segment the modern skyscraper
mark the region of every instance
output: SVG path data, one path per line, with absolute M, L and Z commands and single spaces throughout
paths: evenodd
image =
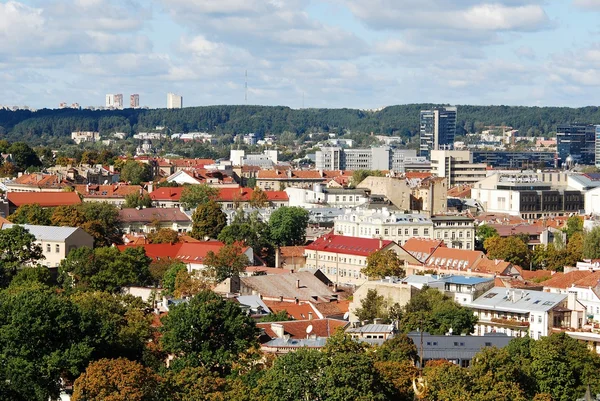
M 130 96 L 130 108 L 139 108 L 139 94 L 133 94 L 131 95 Z
M 457 107 L 441 107 L 430 110 L 422 110 L 420 113 L 420 156 L 429 158 L 431 150 L 452 149 L 456 131 L 456 125 Z
M 564 124 L 557 126 L 557 148 L 560 165 L 564 164 L 568 156 L 570 155 L 575 163 L 586 165 L 594 165 L 596 157 L 596 138 L 597 126 L 589 124 Z
M 170 109 L 179 109 L 183 107 L 183 97 L 173 93 L 168 93 L 167 96 L 167 108 Z

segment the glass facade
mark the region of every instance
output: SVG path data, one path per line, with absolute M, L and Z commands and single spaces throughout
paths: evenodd
M 586 124 L 566 124 L 557 126 L 557 147 L 559 162 L 562 166 L 565 162 L 568 156 L 572 156 L 574 163 L 585 165 L 591 165 L 595 164 L 596 146 L 597 126 Z

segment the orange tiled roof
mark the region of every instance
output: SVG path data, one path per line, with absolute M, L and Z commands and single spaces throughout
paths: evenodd
M 421 261 L 425 261 L 433 251 L 439 247 L 445 247 L 443 240 L 439 240 L 424 238 L 413 237 L 406 241 L 406 242 L 403 246 L 403 248 L 414 256 Z
M 290 170 L 286 171 L 276 170 L 259 170 L 257 173 L 257 179 L 279 179 L 283 180 L 296 179 L 319 180 L 325 180 L 318 171 L 310 170 Z M 287 174 L 291 171 L 291 177 Z
M 179 201 L 182 192 L 184 188 L 182 187 L 162 187 L 156 189 L 150 193 L 151 199 L 159 201 L 163 200 L 174 201 Z
M 349 311 L 349 307 L 350 301 L 346 300 L 338 300 L 340 301 L 325 303 L 319 303 L 315 305 L 315 306 L 324 317 L 343 317 L 344 314 Z
M 283 246 L 279 248 L 281 256 L 285 258 L 288 257 L 304 257 L 305 246 Z
M 139 185 L 115 184 L 117 185 L 75 185 L 75 191 L 86 197 L 112 197 L 123 198 L 133 193 L 145 194 L 147 192 Z
M 406 172 L 405 174 L 405 178 L 408 179 L 412 180 L 415 179 L 423 179 L 428 178 L 433 176 L 432 173 L 426 172 Z
M 263 300 L 266 306 L 274 313 L 285 311 L 289 314 L 287 315 L 291 317 L 295 320 L 305 320 L 309 319 L 309 311 L 313 316 L 314 318 L 318 318 L 318 315 L 312 304 L 307 302 L 308 303 L 297 304 L 294 302 L 284 302 Z
M 471 187 L 469 186 L 458 186 L 450 188 L 447 192 L 447 196 L 449 197 L 462 199 L 471 197 Z
M 476 251 L 443 247 L 437 247 L 435 250 L 426 261 L 427 266 L 435 267 L 437 266 L 442 267 L 466 269 L 472 268 L 480 261 L 486 257 L 481 251 Z
M 42 174 L 37 173 L 33 174 L 25 174 L 17 178 L 13 181 L 17 184 L 26 185 L 34 185 L 38 186 L 55 187 L 62 183 L 61 182 L 58 176 L 50 174 Z
M 346 254 L 364 256 L 368 256 L 373 253 L 380 250 L 393 243 L 393 241 L 375 239 L 344 236 L 332 234 L 326 234 L 316 240 L 305 248 L 307 250 L 312 250 L 322 252 L 328 252 L 340 254 Z
M 6 194 L 9 202 L 18 207 L 27 204 L 38 204 L 43 207 L 52 207 L 74 205 L 80 204 L 81 200 L 76 192 L 10 192 Z
M 141 245 L 144 249 L 147 256 L 155 260 L 176 259 L 186 263 L 202 264 L 208 252 L 217 253 L 225 244 L 218 241 L 202 241 L 196 242 L 169 244 L 149 244 Z M 117 245 L 118 249 L 121 251 L 128 248 L 134 247 L 137 245 Z M 242 248 L 243 253 L 249 248 Z
M 600 280 L 600 271 L 597 271 L 575 282 L 575 286 L 580 287 L 586 288 L 589 287 L 595 287 L 599 284 Z
M 570 287 L 578 281 L 594 273 L 588 271 L 574 271 L 567 273 L 565 273 L 559 276 L 554 275 L 551 279 L 543 282 L 544 287 L 555 288 L 566 289 Z
M 170 163 L 174 166 L 179 168 L 190 167 L 203 167 L 207 165 L 215 164 L 215 160 L 211 159 L 187 159 L 181 158 L 183 159 L 170 159 Z
M 348 322 L 334 319 L 315 319 L 309 320 L 279 322 L 277 323 L 283 325 L 284 331 L 285 334 L 289 334 L 291 338 L 306 338 L 306 330 L 309 325 L 313 325 L 313 329 L 311 333 L 319 337 L 327 338 L 334 334 L 338 328 L 347 326 Z M 257 323 L 257 327 L 264 329 L 266 334 L 270 337 L 273 338 L 277 337 L 271 328 L 271 323 Z

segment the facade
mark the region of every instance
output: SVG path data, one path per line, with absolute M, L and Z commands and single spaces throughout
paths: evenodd
M 418 157 L 415 150 L 402 149 L 386 146 L 378 147 L 360 149 L 337 147 L 324 147 L 316 152 L 315 169 L 320 170 L 381 170 L 385 171 L 389 170 L 393 170 L 397 172 L 404 172 L 408 166 L 425 162 L 424 158 Z
M 35 242 L 42 250 L 44 258 L 38 262 L 45 266 L 54 268 L 58 266 L 63 259 L 73 250 L 82 247 L 93 248 L 94 244 L 94 238 L 82 229 L 77 227 L 60 227 L 23 224 L 25 225 L 20 225 L 36 237 Z M 3 224 L 2 229 L 14 228 L 14 224 Z
M 473 163 L 482 163 L 497 169 L 513 169 L 526 168 L 531 169 L 536 168 L 553 168 L 558 167 L 557 153 L 550 151 L 530 151 L 526 152 L 500 151 L 472 151 Z
M 446 245 L 447 243 L 448 248 L 454 248 L 472 250 L 474 249 L 475 233 L 474 219 L 465 216 L 447 215 L 439 215 L 437 216 L 432 216 L 431 220 L 433 224 L 433 229 L 431 238 L 435 238 L 437 240 L 443 240 Z
M 432 150 L 447 149 L 451 149 L 454 144 L 454 140 L 456 129 L 456 125 L 457 107 L 441 107 L 430 110 L 422 110 L 420 113 L 420 156 L 429 158 Z
M 367 296 L 369 290 L 373 290 L 377 291 L 378 295 L 383 296 L 389 305 L 397 304 L 403 307 L 417 294 L 419 290 L 415 287 L 390 278 L 390 279 L 377 280 L 367 281 L 356 290 L 353 295 L 352 301 L 349 306 L 349 322 L 358 322 L 358 318 L 355 310 L 362 307 L 362 302 Z
M 431 215 L 434 214 L 442 214 L 447 212 L 448 204 L 447 200 L 448 196 L 447 179 L 440 177 L 429 177 L 419 181 L 419 183 L 412 188 L 411 205 L 409 209 L 427 212 Z
M 92 143 L 96 142 L 100 140 L 100 134 L 99 132 L 87 131 L 79 131 L 75 132 L 71 132 L 71 138 L 75 143 L 79 144 L 83 142 L 92 142 Z
M 170 109 L 181 109 L 183 106 L 183 97 L 179 95 L 172 93 L 168 93 L 167 96 L 167 108 Z
M 448 187 L 452 187 L 460 185 L 471 185 L 487 177 L 487 165 L 484 163 L 473 163 L 473 156 L 470 151 L 456 150 L 431 150 L 431 165 L 432 173 L 439 177 L 447 177 Z
M 522 337 L 528 335 L 535 340 L 552 333 L 553 329 L 562 330 L 572 328 L 578 329 L 582 327 L 584 314 L 582 307 L 578 304 L 575 294 L 570 295 L 528 290 L 509 289 L 502 287 L 494 287 L 466 306 L 474 311 L 479 320 L 475 330 L 475 335 L 483 335 L 490 332 L 503 333 L 513 337 Z
M 412 190 L 409 186 L 406 179 L 390 177 L 379 177 L 369 176 L 356 186 L 359 188 L 369 190 L 372 198 L 376 196 L 381 196 L 390 201 L 396 207 L 400 210 L 411 210 L 411 204 Z
M 573 271 L 560 276 L 555 276 L 548 280 L 542 283 L 544 286 L 544 291 L 554 293 L 564 294 L 575 293 L 577 297 L 577 301 L 585 307 L 585 320 L 599 322 L 600 320 L 600 271 L 593 272 L 589 271 Z
M 395 242 L 377 239 L 369 239 L 328 234 L 317 239 L 305 248 L 306 262 L 306 268 L 320 270 L 334 283 L 339 284 L 362 285 L 369 279 L 361 271 L 367 264 L 367 257 L 373 253 L 382 250 L 393 250 L 404 263 L 419 263 L 416 259 Z
M 436 275 L 426 274 L 424 275 L 410 275 L 401 280 L 402 283 L 421 289 L 425 286 L 435 288 L 449 296 L 462 306 L 470 303 L 486 291 L 494 286 L 494 279 L 481 277 L 454 275 Z
M 73 192 L 40 192 L 11 192 L 7 193 L 6 198 L 8 202 L 8 215 L 14 213 L 20 206 L 33 204 L 37 204 L 42 207 L 46 208 L 62 206 L 69 206 L 81 204 L 81 200 L 77 193 Z
M 125 208 L 118 211 L 121 222 L 121 227 L 124 233 L 128 234 L 133 233 L 151 233 L 162 228 L 168 228 L 180 233 L 190 232 L 192 228 L 192 221 L 187 215 L 178 209 L 174 208 L 147 208 L 143 209 L 129 208 Z
M 596 132 L 600 126 L 588 124 L 563 124 L 557 126 L 557 149 L 560 165 L 564 164 L 568 156 L 571 156 L 575 164 L 594 165 L 596 153 Z
M 105 101 L 105 107 L 108 108 L 117 108 L 122 109 L 123 107 L 123 95 L 121 94 L 106 94 Z
M 131 94 L 130 97 L 130 108 L 139 108 L 140 103 L 139 102 L 139 94 Z
M 324 188 L 322 184 L 315 184 L 313 189 L 293 188 L 286 188 L 285 191 L 289 197 L 289 206 L 297 206 L 310 208 L 319 206 L 336 207 L 354 207 L 363 205 L 369 201 L 368 191 L 364 189 L 328 188 Z

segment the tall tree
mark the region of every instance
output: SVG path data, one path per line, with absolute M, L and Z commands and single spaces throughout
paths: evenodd
M 215 281 L 220 282 L 228 278 L 240 275 L 250 263 L 249 259 L 243 252 L 242 247 L 238 244 L 232 244 L 223 246 L 216 254 L 212 251 L 209 251 L 206 256 L 204 262 L 206 275 Z
M 158 401 L 164 399 L 159 393 L 160 379 L 152 370 L 136 362 L 123 358 L 116 359 L 104 359 L 91 363 L 86 370 L 74 383 L 73 401 Z
M 600 259 L 600 225 L 585 233 L 583 245 L 583 257 L 587 259 Z
M 217 238 L 219 234 L 227 224 L 227 219 L 225 213 L 221 210 L 221 206 L 213 200 L 199 205 L 192 215 L 192 221 L 193 223 L 191 235 L 194 238 L 202 240 L 206 237 L 211 238 Z
M 516 236 L 511 236 L 502 238 L 495 236 L 487 239 L 484 243 L 484 248 L 486 249 L 488 258 L 493 259 L 497 259 L 506 261 L 522 267 L 529 267 L 530 254 L 528 246 L 522 239 Z
M 303 245 L 305 242 L 307 228 L 309 220 L 309 214 L 307 210 L 299 207 L 284 207 L 279 208 L 272 213 L 269 220 L 270 231 L 272 240 L 276 245 L 281 246 Z
M 152 206 L 152 201 L 151 197 L 147 194 L 132 193 L 125 196 L 125 201 L 124 208 L 147 208 Z
M 583 233 L 583 219 L 581 216 L 575 215 L 574 216 L 570 216 L 567 220 L 567 229 L 566 227 L 567 238 L 570 239 L 574 233 Z
M 147 234 L 147 239 L 153 244 L 169 243 L 173 244 L 179 242 L 179 236 L 178 232 L 172 229 L 168 228 L 161 228 L 155 232 Z
M 196 209 L 200 205 L 208 203 L 210 201 L 214 201 L 218 200 L 219 192 L 218 188 L 212 187 L 205 183 L 201 183 L 203 184 L 186 185 L 182 191 L 180 199 L 180 203 L 188 210 Z
M 225 373 L 230 371 L 232 364 L 240 354 L 257 344 L 256 336 L 258 332 L 252 318 L 243 313 L 238 304 L 226 300 L 211 291 L 203 291 L 187 302 L 171 308 L 168 315 L 162 318 L 163 325 L 161 329 L 162 335 L 161 342 L 165 351 L 175 355 L 174 367 L 196 367 L 203 366 L 211 370 Z
M 222 230 L 218 237 L 219 240 L 227 244 L 242 243 L 252 248 L 257 255 L 270 266 L 274 264 L 274 248 L 270 236 L 270 229 L 268 223 L 263 221 L 256 211 L 247 216 L 243 210 L 239 210 L 234 217 L 232 222 Z
M 390 250 L 380 250 L 370 254 L 367 258 L 367 266 L 361 269 L 361 273 L 362 273 L 370 278 L 383 278 L 387 276 L 403 277 L 405 272 L 403 266 L 403 262 L 393 250 L 389 249 Z
M 13 163 L 19 171 L 24 171 L 31 167 L 41 167 L 42 164 L 34 150 L 25 142 L 14 142 L 7 150 L 12 156 Z
M 260 208 L 267 207 L 269 202 L 267 194 L 260 188 L 256 187 L 251 195 L 249 203 L 252 208 Z
M 480 248 L 482 248 L 485 241 L 489 238 L 493 237 L 498 236 L 498 233 L 496 229 L 487 224 L 479 224 L 481 225 L 477 226 L 476 233 L 476 239 L 479 244 L 480 244 Z
M 149 182 L 152 178 L 152 172 L 151 167 L 149 164 L 136 161 L 132 160 L 128 160 L 122 167 L 120 173 L 120 177 L 122 181 L 130 183 L 134 185 L 138 185 L 144 182 Z
M 16 225 L 8 229 L 0 230 L 0 285 L 6 286 L 19 267 L 36 263 L 44 258 L 41 247 L 36 242 L 36 237 L 20 225 Z
M 8 217 L 8 220 L 16 224 L 46 225 L 51 225 L 51 218 L 53 210 L 52 208 L 43 208 L 38 204 L 26 204 L 17 208 L 15 212 Z

